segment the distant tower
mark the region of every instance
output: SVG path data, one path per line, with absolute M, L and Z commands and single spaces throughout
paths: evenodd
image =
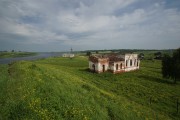
M 71 48 L 71 54 L 73 51 L 72 46 Z

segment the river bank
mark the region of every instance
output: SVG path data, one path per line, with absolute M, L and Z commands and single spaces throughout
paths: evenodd
M 0 58 L 0 64 L 8 64 L 12 62 L 24 60 L 34 60 L 41 59 L 45 58 L 58 56 L 62 56 L 63 53 L 59 52 L 40 52 L 36 53 L 32 54 L 34 55 L 24 57 L 20 56 L 22 57 L 18 57 L 4 58 Z

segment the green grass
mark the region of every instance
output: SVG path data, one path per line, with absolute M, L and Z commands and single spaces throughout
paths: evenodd
M 25 61 L 17 62 L 8 66 L 9 65 L 0 65 L 0 108 L 0 119 L 63 119 L 67 120 L 72 119 L 77 120 L 81 119 L 106 120 L 110 119 L 119 120 L 131 120 L 158 119 L 162 120 L 175 119 L 180 119 L 180 113 L 176 113 L 176 99 L 180 94 L 180 85 L 178 82 L 175 86 L 170 80 L 163 79 L 161 73 L 161 61 L 157 60 L 151 61 L 146 60 L 142 61 L 140 70 L 132 72 L 120 74 L 105 73 L 99 74 L 93 74 L 87 70 L 88 62 L 86 57 L 80 56 L 72 59 L 66 58 L 51 58 L 34 61 L 35 62 Z M 151 99 L 151 105 L 150 102 L 150 97 Z
M 0 52 L 0 58 L 9 58 L 13 57 L 11 58 L 16 57 L 23 57 L 36 55 L 38 53 L 28 52 Z

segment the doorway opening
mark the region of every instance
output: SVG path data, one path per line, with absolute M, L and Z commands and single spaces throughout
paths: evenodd
M 105 72 L 105 65 L 103 65 L 103 72 Z
M 94 64 L 92 65 L 93 71 L 94 73 L 95 71 L 95 65 Z

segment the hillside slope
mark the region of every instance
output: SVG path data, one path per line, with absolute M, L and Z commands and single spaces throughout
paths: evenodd
M 86 120 L 90 119 L 99 120 L 113 119 L 117 120 L 124 119 L 122 120 L 143 119 L 159 119 L 163 120 L 168 119 L 178 119 L 180 115 L 176 113 L 176 100 L 180 94 L 180 84 L 173 85 L 170 81 L 164 80 L 161 75 L 161 61 L 142 61 L 141 68 L 139 71 L 113 75 L 112 73 L 94 74 L 87 70 L 88 64 L 86 57 L 77 57 L 73 59 L 65 58 L 50 58 L 42 60 L 38 60 L 33 62 L 25 61 L 18 62 L 10 65 L 0 65 L 0 90 L 0 119 L 77 119 L 82 119 Z

